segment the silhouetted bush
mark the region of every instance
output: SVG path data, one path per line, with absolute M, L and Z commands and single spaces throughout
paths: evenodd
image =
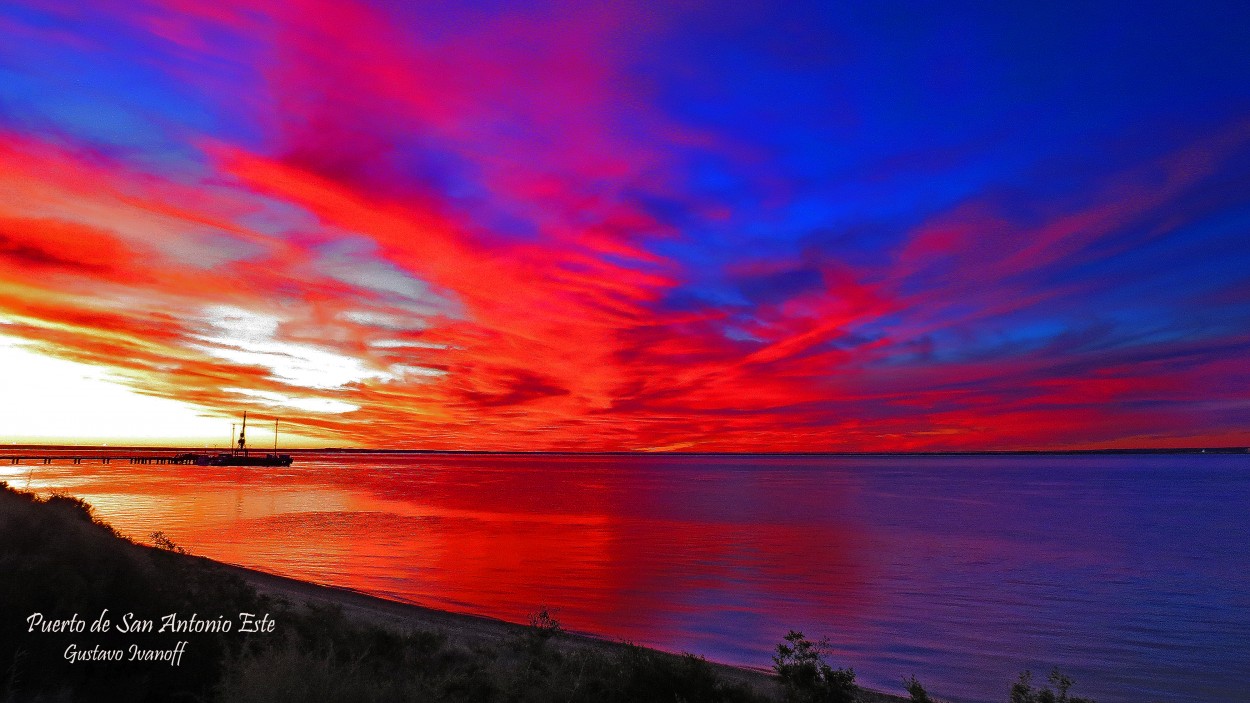
M 621 701 L 640 700 L 653 701 L 676 700 L 688 703 L 712 703 L 716 701 L 747 701 L 760 700 L 748 688 L 725 683 L 719 678 L 705 659 L 689 654 L 676 656 L 639 647 L 630 646 L 623 658 L 624 677 L 622 695 L 616 699 Z
M 928 694 L 924 688 L 914 675 L 904 679 L 903 680 L 904 689 L 908 691 L 911 703 L 937 703 Z
M 537 611 L 529 614 L 529 626 L 525 628 L 515 642 L 515 646 L 519 652 L 526 654 L 531 660 L 536 659 L 543 653 L 549 641 L 561 633 L 563 629 L 549 607 L 543 606 Z
M 1052 670 L 1048 678 L 1050 685 L 1054 686 L 1056 690 L 1051 690 L 1050 686 L 1045 686 L 1039 690 L 1034 690 L 1032 684 L 1032 673 L 1027 670 L 1021 673 L 1018 681 L 1012 685 L 1010 693 L 1010 703 L 1095 703 L 1091 700 L 1079 697 L 1069 697 L 1069 691 L 1074 684 L 1073 680 L 1062 674 L 1057 668 Z
M 154 531 L 149 536 L 153 546 L 157 548 L 181 554 L 187 554 L 186 550 L 177 544 L 162 531 Z
M 816 643 L 806 639 L 801 632 L 790 631 L 779 646 L 773 658 L 775 670 L 785 689 L 786 700 L 791 703 L 855 703 L 858 699 L 858 688 L 854 682 L 854 669 L 835 669 L 824 660 L 830 647 L 826 638 Z

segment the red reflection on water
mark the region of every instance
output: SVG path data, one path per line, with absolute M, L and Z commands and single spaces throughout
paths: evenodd
M 415 602 L 520 621 L 543 604 L 555 608 L 565 626 L 725 661 L 767 666 L 769 652 L 788 628 L 834 638 L 836 664 L 854 666 L 864 685 L 897 691 L 899 678 L 916 672 L 939 696 L 996 701 L 1018 670 L 1060 668 L 1081 682 L 1082 696 L 1196 702 L 1237 697 L 1247 628 L 1250 479 L 1245 457 L 656 457 L 301 454 L 290 469 L 260 469 L 112 464 L 8 465 L 0 452 L 0 480 L 41 491 L 61 489 L 82 497 L 122 531 L 141 538 L 159 529 L 194 553 L 274 572 Z
M 761 473 L 679 460 L 652 461 L 614 457 L 411 455 L 390 456 L 310 455 L 283 469 L 137 465 L 37 466 L 33 471 L 35 488 L 67 487 L 90 502 L 123 531 L 141 538 L 158 529 L 194 552 L 220 560 L 408 601 L 522 622 L 539 607 L 552 607 L 567 628 L 676 649 L 688 649 L 761 664 L 760 648 L 739 633 L 759 627 L 761 609 L 780 622 L 810 621 L 812 612 L 853 622 L 870 606 L 861 537 L 838 520 L 846 485 L 780 504 L 760 485 Z

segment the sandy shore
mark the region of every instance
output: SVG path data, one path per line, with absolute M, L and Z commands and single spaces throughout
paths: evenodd
M 347 618 L 400 631 L 422 630 L 444 632 L 450 642 L 469 648 L 476 644 L 493 643 L 513 639 L 525 631 L 525 626 L 486 617 L 443 611 L 380 598 L 349 589 L 320 585 L 237 566 L 221 564 L 223 568 L 239 576 L 265 595 L 284 600 L 293 606 L 339 606 Z M 779 700 L 781 691 L 771 671 L 723 664 L 712 662 L 712 666 L 725 680 L 748 685 L 758 691 Z M 569 632 L 562 638 L 560 646 L 568 648 L 594 648 L 603 651 L 620 650 L 626 644 L 583 633 Z M 907 699 L 864 689 L 860 699 L 865 703 L 900 703 Z

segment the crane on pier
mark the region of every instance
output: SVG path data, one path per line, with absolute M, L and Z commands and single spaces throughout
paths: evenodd
M 247 456 L 246 442 L 245 437 L 247 418 L 247 412 L 244 410 L 242 427 L 238 437 L 238 452 L 244 454 L 242 455 Z

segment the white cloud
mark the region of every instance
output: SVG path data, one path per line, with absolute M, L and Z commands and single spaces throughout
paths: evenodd
M 372 379 L 388 381 L 394 378 L 390 372 L 369 368 L 363 360 L 310 345 L 278 341 L 275 337 L 281 321 L 276 317 L 231 307 L 217 306 L 206 310 L 205 320 L 213 329 L 211 334 L 196 335 L 206 344 L 192 345 L 196 350 L 240 364 L 258 366 L 270 369 L 275 380 L 291 385 L 314 389 L 338 389 L 350 384 Z
M 441 350 L 450 348 L 446 345 L 412 340 L 377 340 L 369 343 L 371 347 L 382 349 L 414 348 L 431 349 Z
M 421 319 L 371 311 L 348 311 L 341 314 L 342 318 L 365 326 L 376 327 L 396 331 L 419 330 L 425 329 L 427 325 Z
M 414 376 L 429 378 L 440 378 L 448 374 L 442 370 L 419 366 L 406 364 L 393 364 L 387 370 L 396 377 L 403 378 Z
M 368 239 L 350 236 L 321 247 L 313 268 L 320 274 L 350 285 L 383 294 L 393 303 L 403 302 L 405 308 L 420 316 L 453 315 L 458 307 L 454 302 L 434 291 L 426 282 L 380 257 L 376 244 Z
M 237 388 L 224 388 L 226 392 L 247 396 L 269 406 L 278 406 L 292 408 L 308 412 L 337 414 L 351 412 L 358 410 L 360 406 L 335 399 L 314 397 L 294 397 L 279 393 L 268 391 Z

